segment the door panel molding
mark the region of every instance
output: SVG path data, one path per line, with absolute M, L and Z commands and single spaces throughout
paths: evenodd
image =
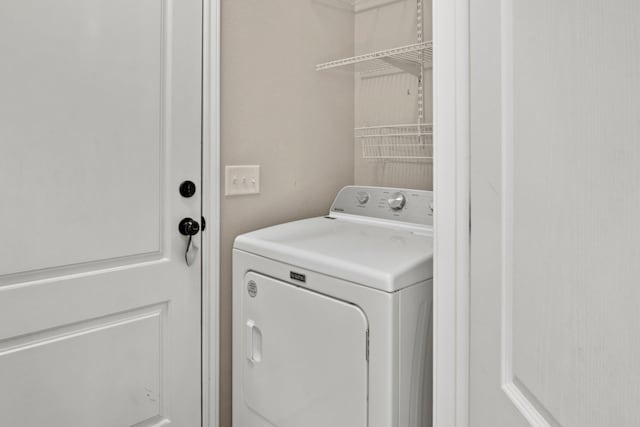
M 98 332 L 102 330 L 119 327 L 130 323 L 142 321 L 149 319 L 159 319 L 166 315 L 167 304 L 165 303 L 151 306 L 146 308 L 142 308 L 92 319 L 35 332 L 20 336 L 15 336 L 4 340 L 0 340 L 0 359 L 6 355 L 57 342 L 72 339 L 80 336 Z M 165 332 L 160 333 L 164 339 Z M 162 326 L 162 322 L 158 320 L 158 324 Z
M 145 0 L 137 4 L 134 16 L 147 13 L 148 19 L 137 28 L 140 33 L 129 36 L 126 30 L 118 39 L 110 34 L 111 27 L 132 23 L 106 9 L 104 22 L 93 19 L 89 10 L 101 7 L 98 1 L 88 2 L 86 10 L 79 6 L 78 16 L 64 27 L 54 23 L 58 17 L 52 12 L 51 23 L 39 30 L 52 33 L 31 55 L 32 61 L 53 51 L 56 44 L 69 44 L 67 55 L 57 59 L 64 63 L 86 54 L 86 46 L 74 40 L 72 31 L 85 25 L 93 26 L 92 33 L 94 49 L 108 51 L 118 48 L 118 43 L 131 43 L 144 50 L 144 60 L 131 76 L 125 76 L 126 56 L 109 65 L 99 53 L 80 63 L 73 75 L 67 76 L 78 80 L 78 90 L 66 93 L 60 92 L 67 82 L 52 83 L 51 79 L 65 73 L 53 62 L 46 74 L 39 71 L 38 62 L 33 62 L 34 72 L 25 77 L 26 84 L 12 74 L 9 79 L 17 89 L 7 95 L 16 105 L 7 109 L 7 142 L 14 142 L 12 132 L 17 132 L 25 102 L 19 95 L 28 89 L 37 93 L 41 101 L 32 107 L 32 117 L 24 144 L 33 143 L 45 137 L 52 140 L 64 133 L 67 139 L 55 142 L 63 147 L 29 151 L 29 156 L 6 163 L 10 171 L 23 178 L 5 188 L 7 209 L 28 201 L 31 208 L 21 213 L 25 223 L 11 223 L 7 228 L 5 238 L 14 242 L 0 262 L 0 285 L 26 280 L 42 279 L 61 274 L 73 274 L 94 268 L 108 268 L 159 259 L 167 255 L 171 237 L 164 230 L 171 218 L 165 218 L 165 210 L 174 193 L 170 187 L 167 167 L 171 141 L 172 95 L 172 56 L 173 19 L 170 0 Z M 107 147 L 122 137 L 123 155 L 133 159 L 124 164 L 128 173 L 136 170 L 138 158 L 152 159 L 153 171 L 137 176 L 145 182 L 140 190 L 134 190 L 141 182 L 128 183 L 131 187 L 119 194 L 99 194 L 111 184 L 103 179 L 95 182 L 84 179 L 82 173 L 108 161 L 119 167 L 109 156 L 113 153 L 104 149 L 90 156 L 82 150 L 95 140 Z M 118 233 L 120 224 L 100 224 L 104 218 L 87 209 L 91 202 L 106 201 L 100 210 L 110 210 L 118 201 L 128 205 L 146 192 L 149 199 L 136 205 L 134 211 L 145 218 L 132 218 L 130 224 L 121 224 L 122 228 L 138 226 L 138 239 L 120 239 L 120 244 L 103 246 L 102 240 L 112 235 L 95 230 L 110 229 Z M 151 82 L 145 90 L 158 87 L 157 95 L 142 92 L 141 104 L 119 105 L 120 97 L 143 80 Z M 55 250 L 39 242 L 34 244 L 42 232 L 60 228 L 59 237 L 67 243 L 66 251 Z M 122 124 L 110 122 L 104 114 L 113 111 L 121 111 L 115 120 L 122 120 L 130 112 L 145 125 L 124 133 L 118 127 Z M 64 147 L 85 155 L 93 163 L 79 166 L 69 157 L 58 157 L 56 153 L 65 151 Z M 61 166 L 54 180 L 40 175 L 40 170 L 54 162 Z M 125 152 L 127 139 L 140 138 L 150 143 L 141 148 Z M 28 25 L 15 35 L 19 43 L 23 38 L 29 46 L 35 45 Z M 57 218 L 61 213 L 53 207 L 59 199 L 67 202 L 73 214 Z M 30 11 L 34 22 L 47 11 L 33 2 L 24 9 Z M 78 113 L 72 110 L 76 104 L 90 105 L 90 99 L 101 99 L 101 103 Z M 24 194 L 24 187 L 37 181 L 43 189 L 32 194 Z M 119 90 L 106 93 L 101 85 L 113 84 L 109 78 L 120 82 Z M 16 55 L 16 70 L 28 60 Z M 144 185 L 158 177 L 166 177 L 155 184 Z M 124 218 L 123 210 L 115 210 L 117 219 Z M 56 101 L 64 96 L 71 107 Z M 114 66 L 100 75 L 100 69 L 108 65 Z M 37 120 L 45 111 L 50 118 Z M 89 195 L 89 201 L 77 201 Z M 151 75 L 140 78 L 148 70 Z M 74 234 L 87 235 L 79 239 Z M 77 128 L 72 133 L 66 128 Z M 158 224 L 155 229 L 147 224 Z
M 155 420 L 169 420 L 162 415 L 166 413 L 167 399 L 166 393 L 167 347 L 168 336 L 167 325 L 168 301 L 146 307 L 134 309 L 16 336 L 0 341 L 0 368 L 5 386 L 11 389 L 10 395 L 3 398 L 0 404 L 3 420 L 19 420 L 30 425 L 40 425 L 51 417 L 56 418 L 58 423 L 78 422 L 74 414 L 65 409 L 71 404 L 87 408 L 81 417 L 99 417 L 114 424 L 129 424 Z M 87 393 L 86 375 L 91 375 L 92 381 L 101 383 L 101 389 Z M 25 413 L 25 408 L 31 406 L 33 400 L 42 402 L 37 411 Z M 24 402 L 19 396 L 30 395 L 30 401 Z M 100 364 L 100 372 L 91 372 L 96 364 Z M 25 366 L 24 360 L 31 362 Z
M 28 286 L 45 282 L 51 282 L 68 279 L 74 277 L 91 276 L 104 273 L 108 271 L 145 266 L 156 263 L 163 263 L 169 260 L 159 251 L 155 251 L 149 253 L 126 256 L 109 259 L 92 261 L 31 271 L 0 275 L 0 292 L 15 284 L 22 286 Z
M 514 162 L 514 91 L 513 0 L 501 0 L 501 33 L 500 47 L 501 66 L 501 147 L 502 189 L 501 193 L 502 231 L 502 270 L 501 274 L 502 286 L 501 344 L 502 348 L 502 390 L 532 426 L 546 427 L 559 426 L 550 413 L 514 374 L 513 369 L 513 298 L 514 276 Z

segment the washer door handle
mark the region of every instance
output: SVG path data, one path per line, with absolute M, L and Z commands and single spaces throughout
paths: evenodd
M 260 329 L 258 328 L 253 320 L 248 320 L 246 323 L 246 353 L 247 359 L 254 363 L 260 362 L 262 358 L 262 334 Z

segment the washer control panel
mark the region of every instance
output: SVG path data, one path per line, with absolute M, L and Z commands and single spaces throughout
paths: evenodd
M 392 193 L 388 200 L 388 204 L 391 209 L 397 211 L 402 210 L 406 204 L 406 197 L 404 193 L 400 191 Z
M 336 197 L 331 208 L 331 212 L 362 216 L 399 221 L 416 224 L 433 225 L 433 195 L 431 191 L 378 187 L 347 186 L 342 189 Z

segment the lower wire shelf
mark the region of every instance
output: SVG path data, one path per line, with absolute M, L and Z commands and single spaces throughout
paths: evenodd
M 432 124 L 401 124 L 393 125 L 361 127 L 354 129 L 354 138 L 361 144 L 362 159 L 407 161 L 431 161 L 433 157 L 433 139 Z

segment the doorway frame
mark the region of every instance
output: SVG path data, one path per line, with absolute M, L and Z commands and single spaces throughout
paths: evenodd
M 434 137 L 437 142 L 434 146 L 434 281 L 434 341 L 433 425 L 437 427 L 469 427 L 469 259 L 470 237 L 469 124 L 469 0 L 433 0 L 433 6 L 434 80 Z
M 202 333 L 201 343 L 202 357 L 202 427 L 218 427 L 219 421 L 219 295 L 220 249 L 220 34 L 220 0 L 203 0 L 202 43 L 202 208 L 202 216 L 207 219 L 206 232 L 202 232 L 202 305 L 201 309 Z
M 448 143 L 434 145 L 434 196 L 436 208 L 434 214 L 434 283 L 447 285 L 434 287 L 434 345 L 433 424 L 437 427 L 467 427 L 469 423 L 468 401 L 469 385 L 469 248 L 470 240 L 469 141 L 469 0 L 433 0 L 433 12 L 434 72 L 434 139 Z M 206 427 L 219 427 L 219 285 L 220 139 L 220 0 L 203 0 L 203 120 L 202 127 L 203 149 L 203 215 L 210 220 L 203 240 L 202 317 L 202 425 Z

